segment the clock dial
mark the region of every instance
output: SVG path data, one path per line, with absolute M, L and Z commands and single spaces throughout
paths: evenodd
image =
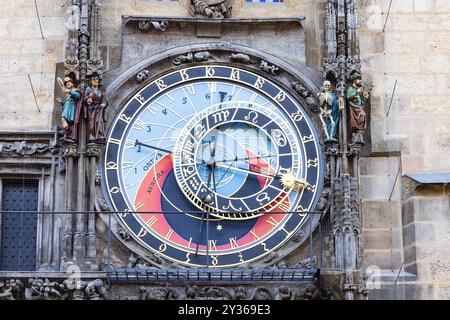
M 120 212 L 118 218 L 123 227 L 129 230 L 136 240 L 148 249 L 172 261 L 191 266 L 210 266 L 214 267 L 235 266 L 261 258 L 282 245 L 300 228 L 305 219 L 307 211 L 313 210 L 321 191 L 323 166 L 318 136 L 312 123 L 299 103 L 287 92 L 267 79 L 247 71 L 226 66 L 211 65 L 186 68 L 167 74 L 147 85 L 127 101 L 111 125 L 105 150 L 103 172 L 105 193 L 112 208 Z

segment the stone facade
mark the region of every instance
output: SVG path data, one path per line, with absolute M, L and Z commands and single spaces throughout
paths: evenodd
M 369 298 L 430 299 L 450 299 L 450 254 L 447 249 L 450 236 L 449 189 L 441 184 L 415 188 L 412 194 L 404 195 L 409 182 L 401 177 L 410 172 L 450 172 L 450 78 L 450 6 L 448 0 L 393 0 L 389 11 L 389 0 L 358 0 L 359 40 L 363 78 L 376 87 L 370 102 L 368 143 L 359 162 L 359 197 L 361 214 L 360 261 L 367 277 L 376 283 L 372 290 L 369 285 Z M 305 0 L 288 0 L 282 3 L 248 3 L 243 0 L 235 0 L 233 7 L 233 18 L 240 19 L 306 17 L 301 22 L 301 32 L 292 22 L 267 24 L 239 29 L 222 25 L 221 34 L 207 33 L 176 21 L 169 21 L 169 27 L 165 32 L 135 30 L 123 16 L 188 17 L 190 0 L 173 1 L 119 0 L 103 1 L 101 29 L 105 84 L 110 84 L 120 75 L 144 58 L 178 46 L 209 41 L 227 42 L 251 47 L 288 61 L 311 78 L 317 90 L 321 80 L 322 59 L 325 55 L 324 23 L 327 1 Z M 66 1 L 58 0 L 37 1 L 37 9 L 27 0 L 2 0 L 0 7 L 0 42 L 9 44 L 0 47 L 0 117 L 2 136 L 0 141 L 5 147 L 0 153 L 3 157 L 42 150 L 41 158 L 34 164 L 45 169 L 41 179 L 43 187 L 55 183 L 64 189 L 64 178 L 57 175 L 57 164 L 61 154 L 51 154 L 53 136 L 61 111 L 55 100 L 56 76 L 62 76 L 68 36 L 66 25 L 69 13 Z M 41 271 L 56 268 L 61 258 L 58 238 L 55 234 L 53 239 L 44 236 L 43 243 L 53 243 L 52 257 L 43 251 L 39 262 Z M 42 206 L 64 211 L 64 205 L 53 204 L 50 195 L 42 195 Z M 123 264 L 129 256 L 120 247 L 120 240 L 113 240 L 117 252 L 115 258 Z M 44 138 L 32 142 L 22 135 L 27 132 L 41 132 Z M 26 144 L 14 146 L 3 136 L 13 136 Z M 144 290 L 133 294 L 137 297 L 162 294 Z M 17 170 L 9 164 L 0 174 L 9 175 Z M 152 44 L 141 48 L 135 43 L 148 41 Z M 56 217 L 54 223 L 61 228 L 64 220 Z M 106 226 L 98 221 L 100 231 Z M 30 169 L 28 174 L 39 175 Z M 280 294 L 272 289 L 271 295 Z

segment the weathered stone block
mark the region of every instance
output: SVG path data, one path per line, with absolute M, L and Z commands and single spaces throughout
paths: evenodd
M 364 249 L 368 250 L 373 249 L 388 249 L 392 247 L 392 236 L 390 230 L 383 230 L 380 229 L 376 230 L 363 230 L 362 235 L 362 242 Z
M 398 13 L 408 13 L 413 12 L 414 4 L 414 0 L 405 0 L 401 1 L 393 1 L 392 4 L 391 8 L 391 12 Z M 390 1 L 386 0 L 382 0 L 381 3 L 382 9 L 385 13 L 386 12 L 389 6 Z
M 447 0 L 435 0 L 436 2 L 436 12 L 443 13 L 445 12 L 450 13 L 450 2 Z
M 391 14 L 393 22 L 392 23 L 393 27 L 392 29 L 396 31 L 424 31 L 428 29 L 428 25 L 430 17 L 426 15 L 413 15 L 395 14 Z M 396 2 L 398 1 L 393 1 Z M 402 2 L 404 1 L 399 1 Z
M 443 284 L 438 284 L 438 295 L 439 299 L 444 300 L 450 300 L 450 283 L 445 283 Z
M 415 196 L 410 198 L 403 204 L 402 215 L 402 221 L 403 225 L 406 225 L 416 221 L 442 221 L 442 223 L 449 224 L 450 220 L 450 216 L 449 197 L 425 197 Z
M 400 214 L 400 205 L 398 201 L 376 200 L 368 200 L 364 199 L 362 202 L 362 216 L 363 228 L 367 229 L 380 228 L 394 228 L 399 226 L 400 224 L 399 218 Z
M 430 223 L 413 223 L 407 225 L 403 227 L 403 245 L 406 247 L 415 245 L 435 242 L 438 238 L 437 230 L 434 224 Z
M 450 260 L 450 247 L 442 243 L 435 243 L 437 244 L 428 245 L 430 244 L 416 246 L 416 252 L 417 260 L 429 260 L 427 261 L 434 260 L 438 261 L 445 260 Z
M 397 270 L 401 267 L 402 259 L 401 254 L 399 250 L 364 250 L 364 257 L 365 261 L 368 266 L 378 266 L 382 270 Z
M 405 267 L 405 271 L 410 272 L 414 274 L 418 273 L 417 272 L 415 265 L 413 267 L 411 266 L 413 263 L 414 265 L 417 260 L 417 255 L 416 248 L 415 246 L 411 246 L 409 247 L 405 247 L 403 251 L 404 259 L 405 266 L 408 266 L 408 270 L 407 271 Z
M 446 54 L 433 54 L 431 55 L 425 55 L 421 57 L 422 70 L 426 73 L 448 73 L 449 69 L 449 56 Z
M 414 11 L 417 12 L 423 13 L 426 12 L 431 13 L 429 12 L 434 12 L 435 8 L 435 0 L 414 0 Z
M 388 54 L 387 59 L 389 59 L 391 53 L 400 53 L 409 54 L 412 52 L 418 53 L 425 52 L 425 40 L 428 35 L 424 32 L 414 31 L 413 33 L 408 31 L 397 31 L 395 32 L 389 32 L 384 34 L 384 51 Z
M 359 160 L 360 170 L 360 174 L 366 176 L 364 175 L 379 176 L 385 176 L 396 175 L 399 165 L 399 161 L 397 157 L 372 157 L 370 158 L 362 158 Z
M 392 199 L 399 198 L 400 194 L 398 186 L 394 186 L 395 179 L 395 175 L 389 177 L 387 176 L 360 176 L 360 194 L 361 198 L 370 199 L 388 199 L 390 196 L 393 187 Z M 400 182 L 397 181 L 396 184 Z
M 432 284 L 404 284 L 405 299 L 410 300 L 429 300 L 436 299 L 434 287 Z
M 385 70 L 389 70 L 389 72 L 394 73 L 417 73 L 418 70 L 420 70 L 421 62 L 419 57 L 415 55 L 410 55 L 391 53 L 389 56 L 385 58 Z

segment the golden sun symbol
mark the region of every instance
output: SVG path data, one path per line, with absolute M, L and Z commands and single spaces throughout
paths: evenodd
M 290 172 L 289 172 L 282 174 L 280 180 L 283 187 L 290 189 L 294 187 L 296 182 L 296 178 L 294 174 Z
M 287 172 L 287 173 L 282 174 L 280 178 L 280 181 L 284 188 L 288 189 L 292 189 L 297 192 L 300 188 L 304 188 L 307 184 L 307 182 L 302 180 L 297 179 L 295 175 L 291 172 Z

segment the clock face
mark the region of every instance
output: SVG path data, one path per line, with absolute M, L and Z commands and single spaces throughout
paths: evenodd
M 311 121 L 299 103 L 287 92 L 269 80 L 245 70 L 227 66 L 211 65 L 181 69 L 161 77 L 145 86 L 127 102 L 111 124 L 105 149 L 103 169 L 104 189 L 112 209 L 118 212 L 118 220 L 141 245 L 169 260 L 189 266 L 229 267 L 257 260 L 278 248 L 297 232 L 307 216 L 307 212 L 313 210 L 322 189 L 323 169 L 322 156 L 317 133 Z

